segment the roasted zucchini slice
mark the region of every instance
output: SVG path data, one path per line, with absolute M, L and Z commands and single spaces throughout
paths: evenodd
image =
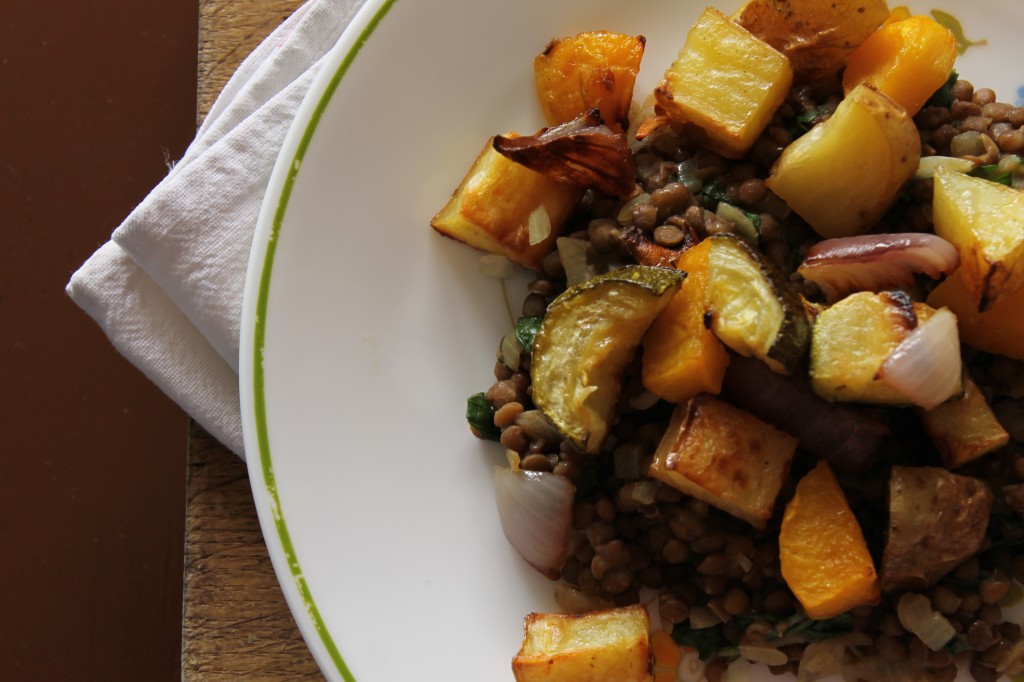
M 644 266 L 630 266 L 598 275 L 568 289 L 550 304 L 534 342 L 531 371 L 534 403 L 573 444 L 588 453 L 599 453 L 607 434 L 609 422 L 621 392 L 622 376 L 649 326 L 679 288 L 685 274 L 677 270 Z
M 711 242 L 708 265 L 708 281 L 706 291 L 706 305 L 711 317 L 711 329 L 724 344 L 741 355 L 757 357 L 779 373 L 789 373 L 799 365 L 809 344 L 810 327 L 803 305 L 784 277 L 745 240 L 732 234 L 717 234 L 708 238 Z

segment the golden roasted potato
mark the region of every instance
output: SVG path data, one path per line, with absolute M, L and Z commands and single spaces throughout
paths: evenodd
M 604 122 L 614 131 L 621 132 L 628 128 L 635 80 L 645 48 L 645 39 L 642 35 L 633 37 L 605 31 L 583 32 L 576 36 L 553 40 L 542 53 L 535 58 L 534 65 L 536 90 L 543 114 L 550 125 L 565 123 L 594 108 L 598 108 Z
M 531 613 L 525 620 L 522 646 L 511 662 L 514 676 L 518 682 L 648 682 L 652 681 L 649 636 L 649 616 L 644 606 L 635 605 L 574 615 Z
M 810 357 L 810 374 L 814 391 L 825 399 L 880 404 L 906 405 L 910 401 L 904 394 L 876 377 L 880 368 L 892 352 L 911 331 L 936 312 L 929 306 L 914 302 L 902 292 L 858 292 L 845 298 L 818 314 L 812 329 Z
M 784 100 L 792 83 L 792 70 L 785 56 L 710 6 L 700 16 L 688 34 L 684 45 L 655 91 L 655 100 L 671 121 L 696 125 L 706 133 L 705 146 L 729 158 L 740 158 L 747 152 L 769 123 L 775 111 Z
M 582 190 L 556 181 L 505 158 L 495 150 L 490 138 L 447 204 L 431 220 L 432 227 L 442 234 L 482 250 L 506 256 L 510 261 L 537 270 L 581 198 Z
M 818 0 L 749 0 L 732 16 L 736 22 L 787 56 L 791 63 L 798 82 L 835 75 L 842 66 L 847 56 L 890 17 L 886 0 L 833 0 L 829 3 Z
M 957 246 L 961 257 L 960 275 L 979 310 L 985 310 L 1001 297 L 1012 293 L 1024 283 L 1024 192 L 984 179 L 945 169 L 939 167 L 934 178 L 933 220 L 936 234 Z
M 922 422 L 943 459 L 946 468 L 953 469 L 975 460 L 1008 442 L 1009 435 L 999 422 L 981 390 L 970 378 L 964 378 L 964 396 L 946 402 L 930 410 L 917 410 Z
M 744 411 L 707 394 L 701 394 L 677 406 L 649 469 L 649 475 L 692 496 L 761 528 L 771 516 L 776 498 L 787 475 L 797 444 L 796 438 L 779 430 Z
M 863 233 L 877 221 L 895 200 L 901 188 L 917 171 L 920 158 L 920 138 L 914 123 L 903 108 L 868 85 L 859 85 L 841 102 L 832 116 L 792 143 L 784 151 L 765 184 L 824 238 L 845 237 Z

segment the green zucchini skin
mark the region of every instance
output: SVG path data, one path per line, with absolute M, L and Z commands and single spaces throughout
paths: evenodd
M 787 375 L 802 366 L 810 342 L 811 328 L 803 303 L 787 279 L 750 244 L 738 235 L 724 233 L 711 236 L 707 301 L 713 331 L 730 348 L 741 355 L 757 357 L 768 364 L 774 371 Z

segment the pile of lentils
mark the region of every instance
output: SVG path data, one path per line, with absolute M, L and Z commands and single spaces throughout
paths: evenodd
M 519 454 L 521 468 L 570 477 L 577 485 L 573 523 L 578 538 L 560 573 L 563 581 L 584 597 L 584 606 L 637 604 L 643 590 L 657 590 L 661 625 L 683 643 L 698 628 L 718 640 L 702 655 L 708 659 L 706 678 L 715 682 L 738 655 L 738 644 L 772 643 L 797 623 L 808 632 L 806 619 L 780 573 L 778 537 L 781 514 L 798 478 L 815 464 L 798 449 L 790 478 L 777 499 L 775 516 L 762 531 L 645 475 L 673 407 L 644 391 L 637 362 L 629 368 L 606 452 L 592 457 L 517 416 L 532 409 L 529 352 L 508 364 L 499 349 L 492 386 L 485 393 L 504 447 Z M 745 160 L 731 161 L 701 148 L 691 132 L 664 125 L 635 146 L 634 155 L 639 198 L 624 202 L 588 194 L 566 235 L 585 244 L 588 261 L 609 268 L 633 262 L 622 232 L 635 227 L 655 245 L 672 249 L 737 226 L 714 213 L 720 199 L 759 217 L 760 249 L 812 301 L 820 295 L 795 269 L 816 237 L 764 184 L 770 168 L 789 143 L 835 111 L 843 92 L 835 79 L 796 86 Z M 980 682 L 1024 669 L 1024 640 L 1020 624 L 1004 620 L 1004 609 L 1021 595 L 1016 582 L 1024 579 L 1024 363 L 965 349 L 969 369 L 1012 438 L 1008 445 L 957 471 L 987 481 L 997 499 L 982 550 L 925 592 L 935 609 L 946 617 L 958 633 L 947 647 L 934 652 L 902 626 L 895 610 L 900 593 L 885 594 L 878 606 L 857 608 L 821 629 L 825 634 L 862 633 L 870 643 L 846 655 L 912 662 L 923 680 L 954 680 L 959 666 Z M 916 115 L 923 155 L 965 156 L 1008 173 L 1019 187 L 1024 174 L 1018 154 L 1024 151 L 1024 108 L 999 102 L 991 89 L 975 89 L 968 81 L 950 79 L 946 101 L 932 101 Z M 895 435 L 876 470 L 858 478 L 840 477 L 878 563 L 884 541 L 887 468 L 893 464 L 940 464 L 938 456 L 907 410 L 886 410 Z M 880 223 L 879 232 L 931 230 L 931 179 L 914 179 Z M 522 305 L 522 316 L 543 317 L 548 304 L 567 287 L 558 250 L 550 252 Z M 775 673 L 796 672 L 807 643 L 781 645 L 768 666 Z

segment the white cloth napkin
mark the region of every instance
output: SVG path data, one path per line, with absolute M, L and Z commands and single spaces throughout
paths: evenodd
M 257 47 L 229 80 L 182 159 L 113 233 L 111 238 L 73 275 L 67 287 L 67 294 L 101 326 L 115 347 L 220 442 L 244 457 L 237 377 L 241 304 L 249 252 L 259 210 L 277 155 L 295 113 L 322 62 L 360 6 L 363 0 L 309 0 Z

